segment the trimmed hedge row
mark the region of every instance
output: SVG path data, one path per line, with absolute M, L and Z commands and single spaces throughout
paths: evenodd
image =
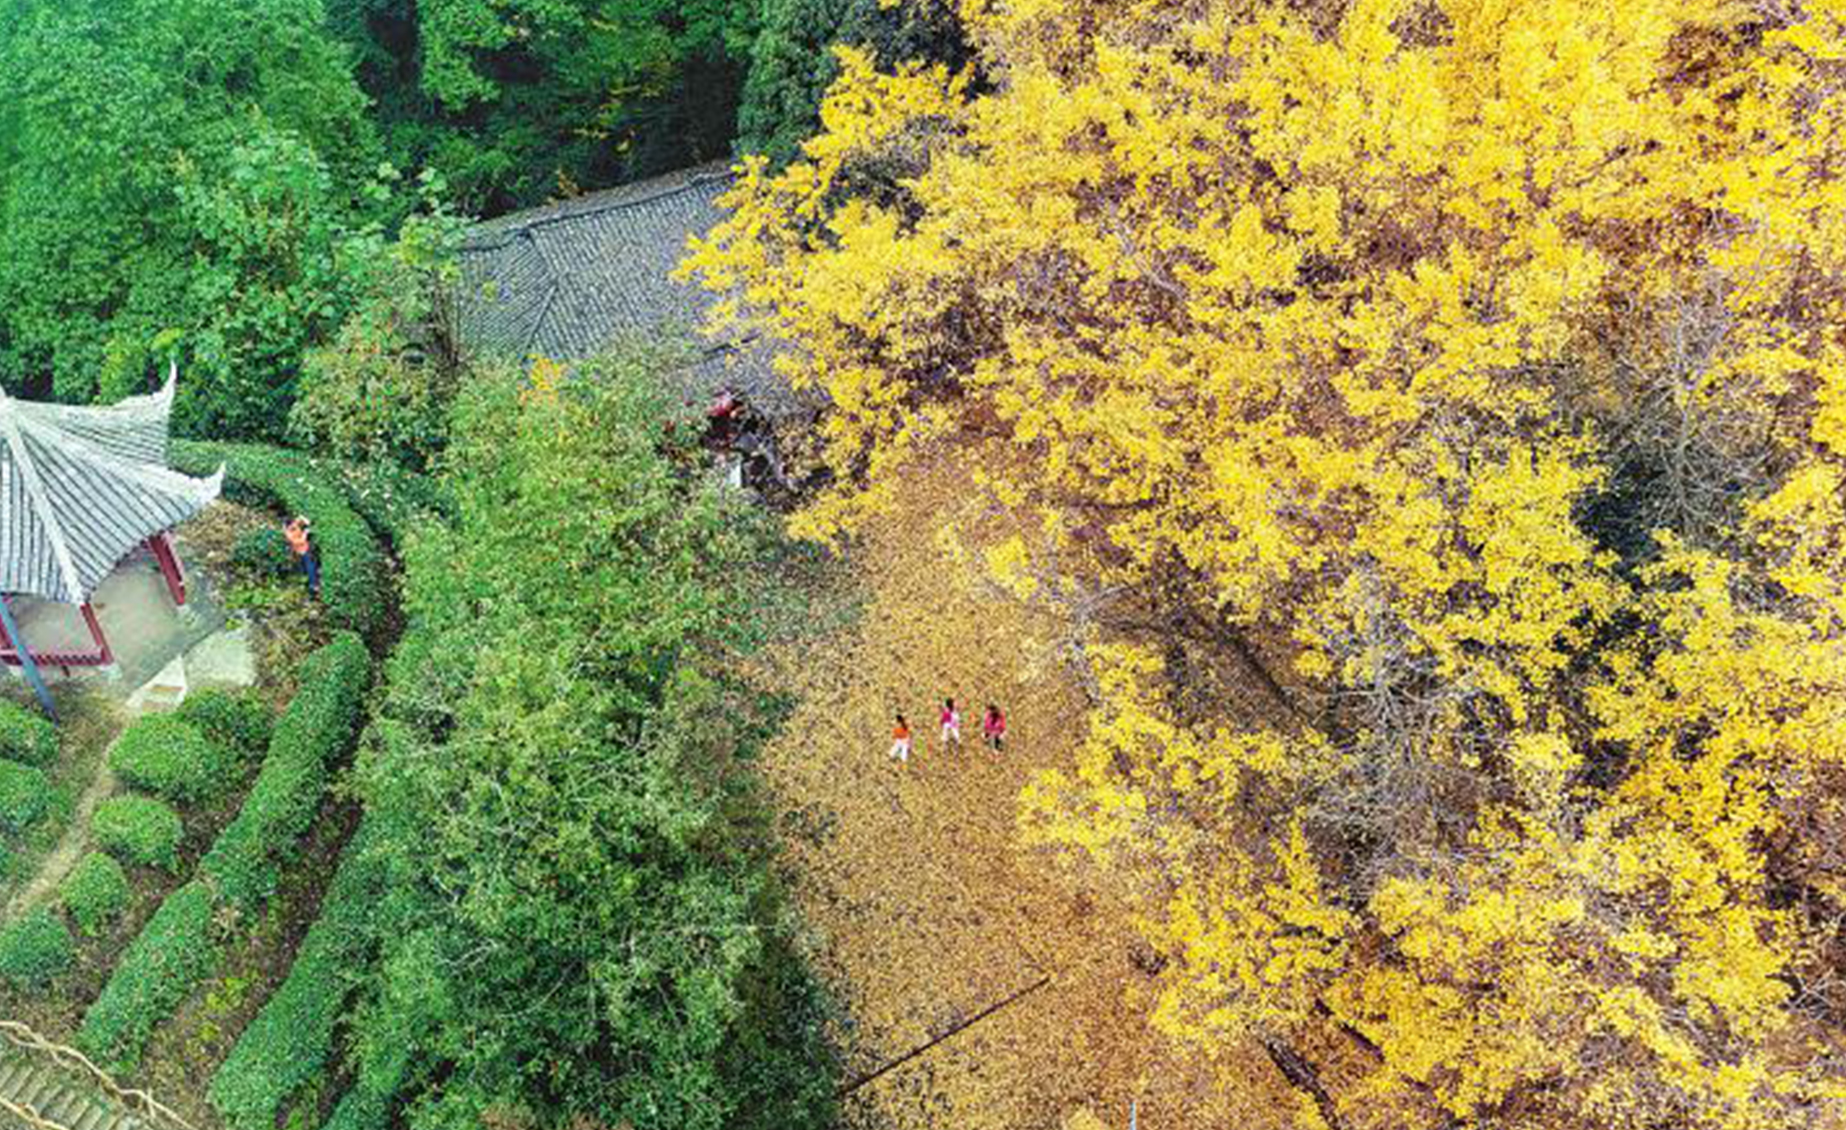
M 169 895 L 118 964 L 104 990 L 85 1015 L 78 1046 L 97 1061 L 118 1069 L 133 1070 L 153 1030 L 216 965 L 212 925 L 217 909 L 230 903 L 254 912 L 274 887 L 279 863 L 311 821 L 326 787 L 330 763 L 353 739 L 370 673 L 371 659 L 359 637 L 347 631 L 308 657 L 302 665 L 298 692 L 276 725 L 265 763 L 237 815 L 200 862 L 200 876 Z
M 336 625 L 370 636 L 383 626 L 386 608 L 384 561 L 368 524 L 352 507 L 336 478 L 303 453 L 268 446 L 175 440 L 169 456 L 175 469 L 192 474 L 209 474 L 222 463 L 226 468 L 226 495 L 246 504 L 278 506 L 290 513 L 308 516 L 320 559 L 323 602 Z
M 236 759 L 232 753 L 206 737 L 199 729 L 176 715 L 155 713 L 139 717 L 119 735 L 107 757 L 112 770 L 132 787 L 178 804 L 192 804 L 222 793 L 232 781 Z
M 361 639 L 345 632 L 310 656 L 301 667 L 299 690 L 275 728 L 266 759 L 235 820 L 222 832 L 200 864 L 200 872 L 214 882 L 221 897 L 249 909 L 260 905 L 275 888 L 281 860 L 309 826 L 325 792 L 331 763 L 352 742 L 371 672 L 371 659 Z
M 355 1084 L 342 1098 L 321 1130 L 385 1130 L 389 1126 L 392 1097 L 383 1097 L 361 1084 Z
M 31 709 L 8 700 L 0 699 L 0 758 L 37 767 L 50 767 L 59 755 L 59 741 L 55 726 L 47 719 Z
M 229 750 L 246 755 L 257 755 L 265 750 L 271 738 L 274 722 L 273 714 L 267 705 L 252 696 L 212 688 L 189 693 L 174 714 L 194 726 L 210 740 Z
M 389 463 L 378 463 L 364 466 L 317 460 L 341 487 L 350 505 L 382 536 L 400 551 L 410 530 L 423 521 L 453 518 L 454 501 L 435 479 L 408 471 Z
M 336 1024 L 373 939 L 368 928 L 371 910 L 381 888 L 380 861 L 368 855 L 366 830 L 362 827 L 346 848 L 317 919 L 305 937 L 286 979 L 247 1027 L 213 1079 L 208 1093 L 212 1103 L 234 1130 L 272 1130 L 290 1096 L 322 1074 L 330 1057 Z
M 16 987 L 47 984 L 70 966 L 74 956 L 73 942 L 65 923 L 47 907 L 40 907 L 0 929 L 0 978 Z
M 195 879 L 169 895 L 120 959 L 100 996 L 87 1011 L 77 1037 L 78 1047 L 97 1062 L 119 1071 L 132 1071 L 153 1031 L 214 968 L 217 955 L 213 933 L 214 904 L 210 887 Z
M 39 819 L 45 812 L 49 804 L 50 785 L 45 773 L 40 769 L 10 761 L 0 761 L 0 831 L 10 834 L 21 832 Z
M 170 805 L 154 798 L 135 795 L 124 795 L 106 799 L 97 805 L 91 819 L 91 833 L 104 850 L 128 863 L 160 867 L 171 872 L 178 869 L 178 847 L 183 835 L 183 826 L 180 816 Z
M 112 857 L 101 852 L 90 852 L 82 858 L 60 884 L 60 898 L 68 914 L 86 936 L 94 936 L 120 915 L 130 898 L 130 886 L 121 865 Z

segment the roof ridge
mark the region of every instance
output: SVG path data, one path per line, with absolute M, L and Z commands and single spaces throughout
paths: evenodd
M 20 429 L 15 400 L 9 396 L 0 400 L 0 428 L 27 495 L 47 535 L 71 602 L 80 604 L 86 596 L 69 550 L 62 523 L 50 507 L 36 464 L 26 451 Z
M 708 165 L 699 167 L 676 184 L 667 185 L 645 193 L 575 210 L 537 216 L 529 220 L 510 224 L 504 232 L 494 232 L 492 237 L 475 243 L 464 239 L 460 249 L 465 252 L 479 252 L 499 250 L 530 234 L 533 230 L 638 207 L 688 192 L 735 176 L 729 165 L 720 171 Z M 572 201 L 565 200 L 550 207 L 567 208 Z M 501 223 L 509 217 L 498 217 L 483 224 Z M 608 191 L 644 183 L 633 182 L 624 186 L 613 186 Z

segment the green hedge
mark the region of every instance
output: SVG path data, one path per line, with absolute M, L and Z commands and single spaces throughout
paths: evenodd
M 389 1126 L 392 1098 L 384 1097 L 356 1083 L 342 1098 L 321 1130 L 385 1130 Z
M 332 762 L 349 747 L 359 720 L 371 669 L 370 658 L 360 638 L 345 632 L 310 656 L 302 665 L 298 692 L 276 725 L 263 766 L 236 819 L 224 830 L 200 864 L 200 872 L 214 881 L 223 897 L 247 908 L 257 907 L 274 889 L 281 861 L 309 826 L 325 792 Z
M 45 773 L 40 769 L 10 761 L 0 761 L 0 832 L 19 833 L 34 823 L 46 812 L 50 798 L 50 785 Z
M 121 866 L 114 858 L 101 852 L 90 852 L 81 859 L 60 884 L 60 897 L 66 911 L 85 935 L 93 937 L 115 920 L 126 906 L 130 895 L 129 883 Z
M 304 939 L 286 979 L 244 1031 L 211 1082 L 209 1100 L 234 1130 L 272 1130 L 291 1095 L 321 1075 L 328 1063 L 341 1010 L 370 949 L 369 915 L 380 891 L 379 861 L 367 852 L 363 827 L 343 852 L 340 865 L 321 907 L 320 915 Z
M 229 750 L 246 755 L 258 755 L 268 746 L 275 720 L 269 707 L 254 696 L 209 688 L 189 693 L 176 712 L 177 716 L 194 726 L 210 740 Z
M 322 573 L 322 599 L 335 624 L 371 637 L 383 627 L 386 605 L 384 559 L 366 521 L 353 509 L 337 479 L 302 452 L 264 446 L 175 440 L 169 457 L 175 469 L 192 474 L 209 474 L 221 464 L 227 468 L 226 495 L 246 504 L 278 506 L 289 514 L 304 514 L 311 522 Z
M 454 515 L 453 500 L 435 479 L 413 473 L 387 462 L 362 466 L 325 460 L 315 460 L 342 489 L 349 503 L 378 533 L 400 550 L 409 531 L 423 521 L 448 519 Z
M 33 766 L 48 767 L 56 761 L 59 753 L 59 743 L 56 728 L 50 721 L 35 711 L 8 700 L 0 699 L 0 758 Z
M 148 713 L 130 724 L 111 747 L 108 760 L 112 771 L 133 787 L 179 804 L 191 804 L 221 794 L 232 782 L 235 772 L 235 758 L 225 748 L 209 740 L 199 729 L 177 715 Z
M 301 666 L 299 691 L 275 726 L 265 763 L 237 815 L 200 862 L 200 876 L 169 896 L 124 956 L 101 995 L 84 1018 L 78 1046 L 110 1066 L 132 1070 L 152 1031 L 216 965 L 210 930 L 217 907 L 229 903 L 254 912 L 274 887 L 280 862 L 311 821 L 325 791 L 331 761 L 348 747 L 356 729 L 370 672 L 370 657 L 358 636 L 346 631 L 308 657 Z
M 40 907 L 0 929 L 0 978 L 16 988 L 47 984 L 70 966 L 75 951 L 67 926 L 47 907 Z
M 96 807 L 91 820 L 91 833 L 100 847 L 126 862 L 176 871 L 178 867 L 178 847 L 183 835 L 183 825 L 180 817 L 171 806 L 154 798 L 134 795 L 107 798 Z
M 77 1038 L 78 1048 L 105 1067 L 120 1071 L 132 1071 L 153 1031 L 213 969 L 217 958 L 213 935 L 214 904 L 209 886 L 194 880 L 168 896 L 118 962 L 107 984 L 85 1015 Z

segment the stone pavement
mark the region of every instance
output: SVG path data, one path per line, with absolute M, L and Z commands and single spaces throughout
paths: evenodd
M 96 589 L 91 602 L 116 658 L 115 669 L 41 667 L 48 682 L 85 678 L 102 691 L 125 701 L 131 711 L 170 709 L 194 686 L 248 686 L 256 679 L 247 627 L 226 628 L 226 618 L 201 571 L 187 569 L 188 604 L 183 608 L 175 607 L 152 555 L 142 551 L 130 556 Z M 77 607 L 23 596 L 12 601 L 23 634 L 37 651 L 92 651 L 91 636 Z

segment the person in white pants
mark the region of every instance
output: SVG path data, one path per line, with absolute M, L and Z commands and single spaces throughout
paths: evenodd
M 903 714 L 897 713 L 895 720 L 895 725 L 893 731 L 893 744 L 890 751 L 889 756 L 906 764 L 911 751 L 911 734 Z
M 951 745 L 959 745 L 961 741 L 960 727 L 961 723 L 961 716 L 955 705 L 953 698 L 946 698 L 940 717 L 942 740 L 945 748 Z

